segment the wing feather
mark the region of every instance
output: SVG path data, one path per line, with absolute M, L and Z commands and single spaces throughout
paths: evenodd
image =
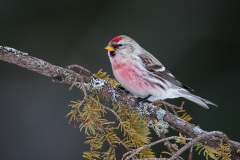
M 172 83 L 173 84 L 177 86 L 185 89 L 189 91 L 193 91 L 193 89 L 183 84 L 179 81 L 167 70 L 165 68 L 158 60 L 149 53 L 147 54 L 140 54 L 139 56 L 141 59 L 147 70 L 155 75 L 156 78 L 160 78 L 167 81 Z M 150 54 L 151 56 L 147 55 Z

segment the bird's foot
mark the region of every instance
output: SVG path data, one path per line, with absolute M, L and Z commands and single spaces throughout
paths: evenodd
M 140 102 L 145 103 L 145 102 L 149 103 L 153 103 L 147 99 L 152 96 L 150 95 L 146 96 L 148 97 L 142 98 L 138 97 L 137 100 L 138 104 Z
M 128 93 L 129 93 L 131 92 L 127 91 L 124 87 L 120 86 L 118 88 Z

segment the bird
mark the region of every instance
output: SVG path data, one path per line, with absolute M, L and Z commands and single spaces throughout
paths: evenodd
M 177 80 L 159 61 L 159 60 L 139 45 L 136 41 L 129 37 L 125 35 L 119 35 L 110 40 L 110 41 L 105 49 L 107 50 L 109 59 L 111 63 L 113 74 L 116 79 L 121 85 L 125 89 L 135 96 L 136 96 L 141 100 L 151 102 L 161 100 L 177 98 L 181 97 L 189 100 L 207 109 L 209 108 L 208 105 L 218 106 L 216 104 L 191 93 L 194 90 Z

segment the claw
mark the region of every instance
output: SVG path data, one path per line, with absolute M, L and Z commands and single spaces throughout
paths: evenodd
M 142 98 L 138 97 L 137 100 L 138 104 L 139 102 L 146 103 L 146 102 L 149 103 L 153 103 L 147 99 L 152 96 L 150 95 L 146 96 L 148 97 Z
M 127 91 L 124 87 L 120 86 L 118 88 L 128 93 L 129 93 L 131 92 Z

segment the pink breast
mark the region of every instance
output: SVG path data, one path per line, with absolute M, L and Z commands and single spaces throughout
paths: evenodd
M 125 83 L 123 84 L 122 84 L 125 88 L 124 84 L 125 86 L 126 84 L 128 89 L 129 87 L 138 90 L 142 90 L 151 89 L 152 87 L 152 85 L 144 80 L 143 77 L 143 76 L 146 76 L 141 74 L 142 71 L 135 66 L 131 64 L 133 63 L 130 63 L 126 64 L 122 64 L 114 65 L 113 68 L 115 78 L 121 83 Z

